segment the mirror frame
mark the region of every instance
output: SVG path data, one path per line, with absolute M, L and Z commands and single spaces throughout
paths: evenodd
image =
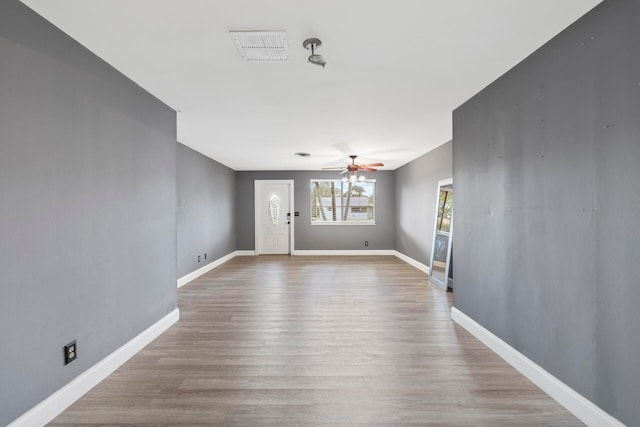
M 429 270 L 429 275 L 431 283 L 435 285 L 441 289 L 446 291 L 449 287 L 449 273 L 452 249 L 452 245 L 454 226 L 454 216 L 452 211 L 448 245 L 447 250 L 447 258 L 444 275 L 444 282 L 442 282 L 433 276 L 434 249 L 436 238 L 438 218 L 440 191 L 442 186 L 453 185 L 453 178 L 448 178 L 443 180 L 438 181 L 436 196 L 434 225 L 433 230 L 433 236 L 431 248 L 431 252 Z

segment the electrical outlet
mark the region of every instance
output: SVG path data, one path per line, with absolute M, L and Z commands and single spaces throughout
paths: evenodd
M 75 340 L 64 346 L 64 363 L 65 365 L 70 363 L 76 359 L 77 359 L 77 345 Z
M 197 262 L 201 262 L 201 255 L 198 255 L 197 258 Z
M 365 241 L 364 244 L 365 246 L 369 246 L 369 241 Z

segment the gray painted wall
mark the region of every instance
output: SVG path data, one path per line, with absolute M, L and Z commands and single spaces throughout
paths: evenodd
M 237 172 L 236 190 L 237 194 L 237 246 L 239 250 L 255 250 L 254 215 L 254 180 L 259 179 L 263 180 L 294 179 L 294 195 L 295 211 L 300 211 L 300 216 L 295 219 L 295 250 L 348 250 L 395 249 L 395 171 L 380 171 L 367 177 L 376 178 L 376 225 L 311 225 L 310 216 L 310 179 L 340 177 L 336 172 L 310 171 L 273 171 L 253 172 Z M 369 241 L 369 247 L 364 246 L 365 240 Z
M 175 176 L 176 160 L 175 113 L 16 0 L 0 1 L 0 308 L 0 425 L 6 425 L 176 308 L 176 197 Z M 78 341 L 78 360 L 63 367 L 63 345 L 74 339 Z
M 640 57 L 637 50 L 640 37 L 640 2 L 628 0 L 605 0 L 601 5 L 454 112 L 455 254 L 456 267 L 455 306 L 609 413 L 630 426 L 640 426 L 640 338 L 640 285 L 640 235 L 639 214 L 640 152 Z
M 178 201 L 177 222 L 177 272 L 178 278 L 194 271 L 234 251 L 236 247 L 235 198 L 235 172 L 227 167 L 183 145 L 178 143 L 177 164 L 177 197 Z
M 396 181 L 395 185 L 396 201 L 396 250 L 426 265 L 430 264 L 434 228 L 435 222 L 438 181 L 452 177 L 452 143 L 448 142 L 416 159 L 396 170 Z

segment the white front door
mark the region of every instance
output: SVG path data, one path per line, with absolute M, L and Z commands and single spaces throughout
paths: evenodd
M 287 254 L 291 253 L 292 202 L 293 181 L 275 181 L 255 180 L 255 210 L 256 254 Z

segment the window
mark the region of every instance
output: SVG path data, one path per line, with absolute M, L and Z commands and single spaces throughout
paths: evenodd
M 375 224 L 375 180 L 366 180 L 362 182 L 351 183 L 338 180 L 317 179 L 310 182 L 311 215 L 311 224 Z

